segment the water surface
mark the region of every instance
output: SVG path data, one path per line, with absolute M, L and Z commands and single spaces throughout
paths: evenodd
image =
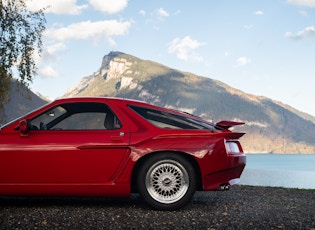
M 247 164 L 243 173 L 241 177 L 241 184 L 247 185 L 264 186 L 283 187 L 292 188 L 311 189 L 315 189 L 315 154 L 247 154 Z

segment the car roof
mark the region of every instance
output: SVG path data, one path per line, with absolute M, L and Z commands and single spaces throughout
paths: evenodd
M 56 100 L 52 102 L 53 104 L 77 102 L 105 102 L 109 103 L 118 104 L 123 105 L 121 104 L 128 105 L 136 105 L 146 107 L 154 108 L 162 110 L 166 110 L 171 111 L 172 109 L 167 108 L 148 103 L 147 102 L 133 99 L 122 98 L 116 97 L 101 97 L 89 96 L 86 96 L 82 97 L 69 97 L 56 99 Z M 174 112 L 179 112 L 181 111 L 174 110 Z
M 59 98 L 54 101 L 57 102 L 70 102 L 87 101 L 102 101 L 107 100 L 105 101 L 122 102 L 130 102 L 132 103 L 136 102 L 149 105 L 149 104 L 143 101 L 138 100 L 130 99 L 115 97 L 101 97 L 85 96 L 83 97 L 71 97 Z
M 68 97 L 56 99 L 53 103 L 82 102 L 112 102 L 113 104 L 117 104 L 132 105 L 145 107 L 152 108 L 164 111 L 172 112 L 173 113 L 180 114 L 184 116 L 195 117 L 194 115 L 171 108 L 168 108 L 148 103 L 144 101 L 139 100 L 131 99 L 116 97 L 105 97 L 97 96 L 99 97 L 93 96 L 87 96 L 79 97 L 81 96 L 77 97 Z

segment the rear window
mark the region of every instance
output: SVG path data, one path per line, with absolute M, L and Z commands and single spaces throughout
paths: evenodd
M 135 106 L 130 105 L 129 107 L 149 122 L 154 125 L 160 128 L 169 129 L 179 129 L 200 130 L 214 130 L 215 128 L 213 125 L 197 120 L 184 116 L 150 108 Z

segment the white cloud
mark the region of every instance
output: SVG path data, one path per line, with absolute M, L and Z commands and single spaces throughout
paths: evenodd
M 225 57 L 229 57 L 231 54 L 229 51 L 225 51 L 224 54 Z
M 144 10 L 140 10 L 139 13 L 141 15 L 146 15 L 146 11 Z
M 65 14 L 76 15 L 80 14 L 82 10 L 86 9 L 90 4 L 95 10 L 104 12 L 109 14 L 113 14 L 121 11 L 127 7 L 128 0 L 89 0 L 89 4 L 81 4 L 82 5 L 77 4 L 77 0 L 26 0 L 27 5 L 29 10 L 34 11 L 44 8 L 47 8 L 45 12 L 48 13 L 61 14 Z
M 51 66 L 46 66 L 42 68 L 39 68 L 38 72 L 39 76 L 44 77 L 58 77 L 59 75 L 58 71 L 53 67 Z
M 306 11 L 302 10 L 301 11 L 300 9 L 299 14 L 305 17 L 309 16 L 308 15 L 308 13 Z
M 169 13 L 165 10 L 162 8 L 160 8 L 156 10 L 157 15 L 160 17 L 168 17 L 169 15 Z
M 202 57 L 194 52 L 194 50 L 203 45 L 205 45 L 205 43 L 198 42 L 197 40 L 194 40 L 189 37 L 191 36 L 187 36 L 182 39 L 176 38 L 169 44 L 168 51 L 170 53 L 175 53 L 178 58 L 182 60 L 189 60 L 189 59 L 197 61 L 202 61 L 203 59 Z
M 306 37 L 309 37 L 315 39 L 315 28 L 314 26 L 310 26 L 296 33 L 295 35 L 291 32 L 286 32 L 285 35 L 286 37 L 291 39 L 294 40 L 298 40 L 302 39 Z
M 236 65 L 233 67 L 241 67 L 246 65 L 250 63 L 251 63 L 251 59 L 247 57 L 239 57 L 236 61 Z
M 258 15 L 264 15 L 264 12 L 260 10 L 258 11 L 256 11 L 255 14 Z
M 105 13 L 112 14 L 117 13 L 121 11 L 126 8 L 128 4 L 128 0 L 89 0 L 90 5 L 91 4 L 94 9 Z
M 40 57 L 37 54 L 35 58 L 37 63 L 38 69 L 38 75 L 41 77 L 55 77 L 60 76 L 58 72 L 52 65 L 58 62 L 63 53 L 67 50 L 66 45 L 60 42 L 55 44 L 44 46 L 44 49 Z
M 47 13 L 62 14 L 79 15 L 83 9 L 87 8 L 88 6 L 87 4 L 77 5 L 77 0 L 26 0 L 27 8 L 32 11 L 36 11 L 43 8 L 48 8 L 44 11 Z
M 244 29 L 249 30 L 253 28 L 253 25 L 244 25 Z
M 46 61 L 55 61 L 59 59 L 59 56 L 67 50 L 66 45 L 63 43 L 60 42 L 47 46 L 46 47 L 43 51 L 43 58 Z
M 288 3 L 296 5 L 309 7 L 314 8 L 315 8 L 315 0 L 287 0 Z
M 47 29 L 44 34 L 46 38 L 52 39 L 56 41 L 79 40 L 93 39 L 96 40 L 100 39 L 104 39 L 108 41 L 111 46 L 116 44 L 113 37 L 126 34 L 129 29 L 132 23 L 128 21 L 122 22 L 115 20 L 106 20 L 104 21 L 100 21 L 94 22 L 88 21 L 77 23 L 71 24 L 66 27 L 56 29 L 52 28 L 53 29 Z
M 154 11 L 150 11 L 148 14 L 143 10 L 139 11 L 139 14 L 144 15 L 148 15 L 145 22 L 147 25 L 151 25 L 154 30 L 159 30 L 162 22 L 163 23 L 164 23 L 166 18 L 167 18 L 170 16 L 169 12 L 162 8 L 158 8 L 160 9 L 155 9 Z

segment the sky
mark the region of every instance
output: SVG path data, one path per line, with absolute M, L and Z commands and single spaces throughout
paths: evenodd
M 250 94 L 267 97 L 284 103 L 315 116 L 315 0 L 168 0 L 26 0 L 30 11 L 45 7 L 46 29 L 43 36 L 44 48 L 41 57 L 36 57 L 38 68 L 38 74 L 31 85 L 31 89 L 51 99 L 60 97 L 73 87 L 84 77 L 92 74 L 100 68 L 103 56 L 114 50 L 132 55 L 141 59 L 154 61 L 175 69 L 192 73 L 224 82 L 230 86 Z

